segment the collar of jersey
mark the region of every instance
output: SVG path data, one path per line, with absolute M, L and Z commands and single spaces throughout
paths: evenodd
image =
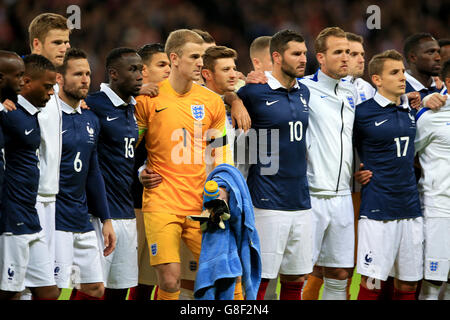
M 328 89 L 334 90 L 336 86 L 336 85 L 340 83 L 342 79 L 335 79 L 329 76 L 322 72 L 320 68 L 316 72 L 311 79 L 312 80 L 316 82 L 319 82 Z
M 406 81 L 412 86 L 414 90 L 419 91 L 420 91 L 427 88 L 415 78 L 407 71 L 405 73 Z M 430 86 L 430 88 L 432 87 L 436 87 L 436 84 L 433 78 L 432 77 L 432 82 Z
M 105 83 L 101 83 L 100 86 L 100 91 L 104 92 L 113 104 L 116 107 L 129 105 L 121 98 L 110 88 L 109 84 Z M 136 105 L 136 100 L 131 95 L 130 104 L 135 105 Z
M 383 108 L 393 104 L 396 105 L 396 104 L 387 98 L 382 95 L 378 92 L 376 92 L 374 96 L 374 100 Z M 401 100 L 401 104 L 397 107 L 405 109 L 410 109 L 407 96 L 405 95 L 407 94 L 403 94 L 400 98 Z
M 268 82 L 267 82 L 269 86 L 272 90 L 276 90 L 282 88 L 287 90 L 287 88 L 286 88 L 273 76 L 271 71 L 265 71 L 265 74 L 268 79 Z M 298 82 L 296 79 L 294 87 L 292 88 L 299 89 L 300 87 Z
M 81 105 L 81 100 L 78 105 L 75 109 L 73 108 L 61 99 L 62 98 L 57 97 L 58 100 L 61 104 L 61 111 L 65 112 L 67 114 L 79 113 L 80 114 L 82 113 L 80 105 Z
M 39 112 L 40 112 L 40 110 L 29 102 L 28 100 L 21 95 L 18 95 L 18 101 L 17 99 L 18 104 L 22 106 L 29 114 L 34 115 Z

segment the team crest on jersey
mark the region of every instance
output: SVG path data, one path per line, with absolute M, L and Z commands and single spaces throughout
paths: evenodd
M 372 253 L 370 250 L 364 257 L 364 265 L 367 267 L 372 263 L 373 259 Z
M 414 125 L 415 127 L 415 118 L 413 114 L 412 116 L 412 114 L 408 112 L 408 115 L 411 120 L 411 125 Z
M 347 96 L 347 99 L 349 103 L 352 108 L 355 108 L 355 103 L 353 97 L 349 96 Z
M 154 257 L 157 253 L 157 245 L 158 244 L 154 243 L 152 244 L 151 245 L 151 253 Z
M 191 111 L 192 115 L 195 120 L 200 121 L 204 119 L 205 115 L 205 110 L 204 105 L 191 105 Z
M 11 268 L 13 267 L 9 267 L 7 271 L 8 275 L 8 280 L 13 280 L 13 278 L 15 273 L 13 269 Z
M 90 124 L 88 121 L 86 128 L 87 131 L 89 135 L 89 139 L 88 143 L 93 143 L 94 141 L 94 132 L 95 132 L 93 128 L 89 126 L 91 125 Z
M 432 261 L 431 260 L 430 265 L 429 267 L 431 272 L 435 272 L 439 269 L 438 268 L 439 265 L 437 261 Z

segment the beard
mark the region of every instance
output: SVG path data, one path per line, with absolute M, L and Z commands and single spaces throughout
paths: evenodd
M 74 90 L 72 90 L 63 86 L 62 90 L 63 90 L 66 96 L 72 99 L 77 100 L 81 100 L 86 98 L 87 97 L 87 93 L 85 94 L 81 93 L 81 90 L 72 89 Z
M 16 91 L 12 88 L 8 86 L 6 86 L 0 89 L 0 96 L 2 100 L 1 102 L 5 101 L 7 98 L 15 103 L 17 102 L 17 97 L 18 95 Z
M 299 73 L 301 72 L 296 72 L 296 70 L 290 66 L 284 63 L 283 63 L 281 67 L 282 72 L 284 73 L 291 78 L 299 78 L 303 76 L 305 74 Z

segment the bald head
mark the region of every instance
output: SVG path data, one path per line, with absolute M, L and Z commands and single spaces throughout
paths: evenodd
M 3 101 L 7 99 L 14 101 L 17 99 L 17 95 L 20 91 L 23 85 L 23 76 L 25 68 L 23 61 L 15 52 L 0 50 L 0 100 Z

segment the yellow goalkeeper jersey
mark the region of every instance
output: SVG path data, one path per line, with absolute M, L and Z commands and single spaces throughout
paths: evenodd
M 145 136 L 145 142 L 148 155 L 146 165 L 162 176 L 162 181 L 160 185 L 152 189 L 144 188 L 142 211 L 147 212 L 159 212 L 186 216 L 199 213 L 202 208 L 202 193 L 206 177 L 205 167 L 206 161 L 211 161 L 216 165 L 223 163 L 233 164 L 231 151 L 226 143 L 225 106 L 220 96 L 206 88 L 193 83 L 191 90 L 185 94 L 180 95 L 173 89 L 168 80 L 164 80 L 159 87 L 159 96 L 152 98 L 143 95 L 138 96 L 135 113 L 139 129 L 140 138 Z M 212 156 L 205 154 L 206 144 L 212 140 Z

